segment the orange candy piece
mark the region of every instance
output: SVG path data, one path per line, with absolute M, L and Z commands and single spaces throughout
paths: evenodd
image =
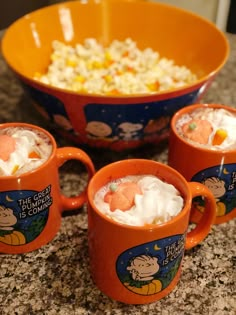
M 117 209 L 121 209 L 119 210 L 125 211 L 129 210 L 134 204 L 134 199 L 136 194 L 142 194 L 141 190 L 137 184 L 133 182 L 125 182 L 117 185 L 115 184 L 109 188 L 112 189 L 105 194 L 104 199 L 104 201 L 108 203 L 109 203 L 111 211 L 115 211 Z
M 16 142 L 14 138 L 8 135 L 0 135 L 0 159 L 4 160 L 2 161 L 6 161 L 10 158 L 10 154 L 15 151 Z
M 40 159 L 40 155 L 35 151 L 33 151 L 29 153 L 28 157 L 31 159 Z
M 192 120 L 183 125 L 182 128 L 183 135 L 190 140 L 200 144 L 207 144 L 208 142 L 209 137 L 213 130 L 212 125 L 206 120 L 196 119 L 192 119 Z
M 227 131 L 226 131 L 223 129 L 218 129 L 215 134 L 213 138 L 212 145 L 219 145 L 223 143 L 223 142 L 227 137 L 228 136 Z

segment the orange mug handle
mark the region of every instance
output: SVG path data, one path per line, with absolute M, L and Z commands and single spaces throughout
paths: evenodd
M 58 168 L 63 165 L 66 161 L 71 160 L 77 160 L 81 162 L 86 167 L 88 174 L 88 181 L 91 179 L 95 172 L 95 169 L 92 161 L 88 155 L 85 152 L 78 148 L 72 147 L 64 147 L 60 148 L 57 148 L 56 155 Z M 87 200 L 87 185 L 82 192 L 77 196 L 73 197 L 67 197 L 62 194 L 61 193 L 61 197 L 62 207 L 63 211 L 77 209 L 83 205 Z
M 199 196 L 203 196 L 205 198 L 206 204 L 204 212 L 200 220 L 196 225 L 194 229 L 187 233 L 186 240 L 185 249 L 190 249 L 198 244 L 209 234 L 211 227 L 215 220 L 216 216 L 216 202 L 214 197 L 211 191 L 204 185 L 200 183 L 196 182 L 189 182 L 188 184 L 192 194 L 192 198 Z

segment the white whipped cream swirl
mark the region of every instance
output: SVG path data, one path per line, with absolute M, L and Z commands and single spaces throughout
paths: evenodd
M 138 194 L 135 195 L 135 204 L 131 209 L 124 211 L 117 209 L 113 212 L 111 211 L 108 203 L 103 200 L 104 196 L 109 189 L 110 183 L 98 191 L 95 196 L 94 201 L 98 209 L 104 214 L 114 220 L 121 223 L 133 226 L 143 226 L 147 224 L 160 224 L 169 221 L 181 211 L 184 205 L 184 201 L 179 192 L 173 185 L 167 183 L 152 175 L 142 175 L 140 176 L 128 176 L 118 180 L 117 182 L 135 181 L 142 191 L 142 195 Z

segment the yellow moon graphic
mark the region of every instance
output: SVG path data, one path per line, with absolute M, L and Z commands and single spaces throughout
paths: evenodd
M 229 174 L 229 173 L 225 167 L 223 170 L 224 175 L 225 174 Z
M 154 250 L 160 250 L 161 248 L 157 246 L 159 245 L 155 244 L 154 246 Z
M 12 199 L 7 195 L 6 195 L 6 200 L 9 202 L 15 201 Z

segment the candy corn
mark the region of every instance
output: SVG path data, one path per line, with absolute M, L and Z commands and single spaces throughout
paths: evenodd
M 223 142 L 226 138 L 228 134 L 226 133 L 228 132 L 223 129 L 218 129 L 215 134 L 212 141 L 212 145 L 219 145 L 223 143 Z

